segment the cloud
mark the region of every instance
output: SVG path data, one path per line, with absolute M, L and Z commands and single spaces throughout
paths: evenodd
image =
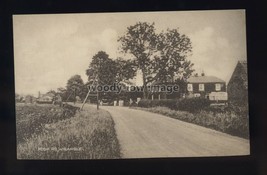
M 237 54 L 235 53 L 236 47 L 235 49 L 234 44 L 230 44 L 228 39 L 219 35 L 215 32 L 214 28 L 210 27 L 206 27 L 193 33 L 189 35 L 192 42 L 193 52 L 192 56 L 188 58 L 195 64 L 195 68 L 198 73 L 200 73 L 203 71 L 208 75 L 213 75 L 228 81 L 229 78 L 236 63 L 237 59 Z
M 214 49 L 214 41 L 211 40 L 213 36 L 214 32 L 214 29 L 211 27 L 205 27 L 204 29 L 196 32 L 190 35 L 189 36 L 192 42 L 192 45 L 194 49 L 194 53 L 197 54 L 202 54 L 206 52 L 211 49 Z
M 115 30 L 111 29 L 106 29 L 102 34 L 102 39 L 104 39 L 104 46 L 106 51 L 110 54 L 111 58 L 116 58 L 118 55 L 118 50 L 119 44 L 117 40 L 118 40 L 118 34 Z
M 117 38 L 118 40 L 118 35 L 115 29 L 108 28 L 104 30 L 99 34 L 98 35 L 94 35 L 91 37 L 92 43 L 94 49 L 89 48 L 91 49 L 89 50 L 94 50 L 95 52 L 92 56 L 98 52 L 99 51 L 104 51 L 112 58 L 117 58 L 118 54 L 117 49 L 118 51 L 118 45 Z

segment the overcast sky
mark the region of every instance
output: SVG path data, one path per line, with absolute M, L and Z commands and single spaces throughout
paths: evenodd
M 193 47 L 193 54 L 188 59 L 192 61 L 197 72 L 204 71 L 206 75 L 213 75 L 228 82 L 231 75 L 238 60 L 247 60 L 246 43 L 245 10 L 223 10 L 219 11 L 202 11 L 170 12 L 116 13 L 65 14 L 33 15 L 13 15 L 15 77 L 15 87 L 16 93 L 37 95 L 39 90 L 44 93 L 51 89 L 55 90 L 59 87 L 65 87 L 68 79 L 73 75 L 80 74 L 85 82 L 87 79 L 85 72 L 92 58 L 98 51 L 102 50 L 108 53 L 111 58 L 116 58 L 121 55 L 118 51 L 118 37 L 124 34 L 128 26 L 133 25 L 140 21 L 143 22 L 155 23 L 156 32 L 168 29 L 179 28 L 180 33 L 187 35 L 191 39 Z

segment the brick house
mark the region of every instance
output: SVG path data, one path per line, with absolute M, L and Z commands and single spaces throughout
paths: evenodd
M 191 77 L 187 79 L 187 96 L 190 97 L 202 97 L 207 98 L 211 100 L 215 100 L 218 101 L 222 100 L 224 101 L 228 99 L 227 93 L 226 90 L 226 82 L 223 80 L 214 76 L 206 76 L 203 74 L 200 76 L 191 76 Z

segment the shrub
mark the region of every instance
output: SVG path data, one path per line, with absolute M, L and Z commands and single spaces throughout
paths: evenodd
M 151 100 L 145 99 L 143 99 L 138 102 L 138 107 L 142 107 L 147 108 L 151 107 Z
M 200 98 L 187 98 L 179 100 L 176 104 L 176 108 L 179 110 L 187 111 L 195 113 L 195 112 L 199 112 L 198 111 L 207 109 L 210 105 L 210 100 L 207 100 L 209 99 L 198 97 Z
M 176 106 L 177 100 L 173 99 L 163 99 L 161 100 L 155 100 L 151 101 L 151 106 L 154 107 L 160 106 L 165 107 L 167 107 L 171 109 L 176 109 Z

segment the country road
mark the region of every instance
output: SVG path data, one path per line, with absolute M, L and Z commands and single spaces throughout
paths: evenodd
M 118 138 L 122 150 L 123 158 L 138 158 L 161 157 L 187 157 L 210 156 L 223 156 L 246 155 L 250 155 L 250 148 L 248 140 L 233 136 L 213 130 L 174 119 L 161 115 L 139 110 L 131 109 L 124 107 L 102 106 L 100 108 L 108 111 L 113 117 Z

